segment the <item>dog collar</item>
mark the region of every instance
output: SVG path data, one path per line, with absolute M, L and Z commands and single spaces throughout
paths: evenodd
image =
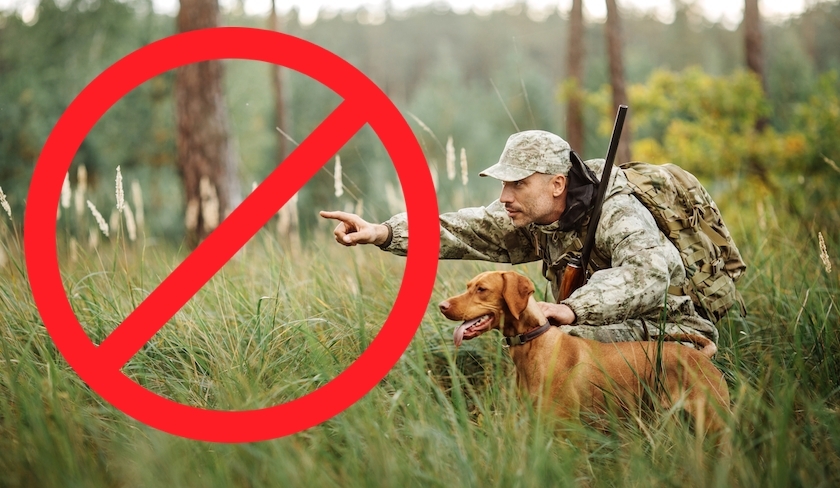
M 528 332 L 510 337 L 504 337 L 503 342 L 508 346 L 515 346 L 524 344 L 544 334 L 552 325 L 547 321 L 546 323 Z

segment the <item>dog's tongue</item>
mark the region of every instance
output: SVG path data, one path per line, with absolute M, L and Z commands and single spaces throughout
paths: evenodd
M 456 346 L 457 347 L 461 345 L 465 331 L 470 327 L 474 325 L 480 321 L 483 317 L 478 318 L 463 322 L 461 325 L 456 328 L 453 339 Z

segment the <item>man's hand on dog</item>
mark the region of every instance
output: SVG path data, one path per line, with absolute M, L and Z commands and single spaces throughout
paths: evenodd
M 556 325 L 569 325 L 574 323 L 576 316 L 573 310 L 568 306 L 564 304 L 560 304 L 544 302 L 536 302 L 539 308 L 550 322 Z
M 334 231 L 334 235 L 337 242 L 345 246 L 354 246 L 358 244 L 370 244 L 381 245 L 388 239 L 388 229 L 385 225 L 369 223 L 357 215 L 350 213 L 338 211 L 320 211 L 320 217 L 341 221 Z

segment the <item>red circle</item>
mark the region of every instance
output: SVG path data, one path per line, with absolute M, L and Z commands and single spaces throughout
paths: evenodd
M 277 438 L 317 425 L 346 409 L 373 388 L 395 364 L 415 334 L 427 306 L 434 283 L 438 261 L 439 231 L 437 202 L 429 170 L 416 138 L 396 107 L 373 82 L 343 59 L 309 42 L 276 32 L 249 28 L 213 28 L 175 35 L 145 46 L 115 63 L 91 82 L 70 104 L 47 139 L 34 171 L 27 202 L 24 239 L 26 262 L 34 300 L 52 340 L 71 366 L 102 397 L 129 416 L 155 428 L 191 439 L 219 442 L 249 442 Z M 404 191 L 413 237 L 396 303 L 379 333 L 357 360 L 328 384 L 296 400 L 268 408 L 245 411 L 216 411 L 183 405 L 160 396 L 131 381 L 118 367 L 103 367 L 100 347 L 91 343 L 70 306 L 59 271 L 56 241 L 57 209 L 61 185 L 74 156 L 89 131 L 107 109 L 135 87 L 153 77 L 183 65 L 213 59 L 240 59 L 261 61 L 288 67 L 311 77 L 337 92 L 378 135 L 392 160 Z M 214 233 L 221 232 L 230 215 Z

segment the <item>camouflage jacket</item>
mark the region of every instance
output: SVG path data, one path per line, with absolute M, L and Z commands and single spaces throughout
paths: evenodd
M 616 324 L 632 318 L 650 318 L 655 324 L 659 321 L 663 307 L 667 307 L 669 322 L 680 316 L 697 315 L 689 297 L 668 294 L 669 286 L 681 287 L 686 279 L 685 270 L 677 249 L 658 228 L 651 214 L 632 194 L 623 171 L 615 166 L 612 173 L 612 183 L 608 190 L 602 209 L 601 223 L 596 234 L 596 243 L 591 259 L 592 274 L 587 283 L 562 302 L 572 308 L 577 317 L 575 324 L 584 325 Z M 497 200 L 485 207 L 468 208 L 440 215 L 440 259 L 467 259 L 516 264 L 542 260 L 543 274 L 551 283 L 556 300 L 563 271 L 573 252 L 578 254 L 586 234 L 587 216 L 578 231 L 564 232 L 558 230 L 558 223 L 543 225 L 534 224 L 521 228 L 514 227 L 502 204 Z M 385 222 L 392 230 L 392 240 L 382 249 L 399 255 L 406 255 L 408 238 L 406 214 L 402 212 Z M 598 175 L 602 174 L 603 159 L 584 162 Z

